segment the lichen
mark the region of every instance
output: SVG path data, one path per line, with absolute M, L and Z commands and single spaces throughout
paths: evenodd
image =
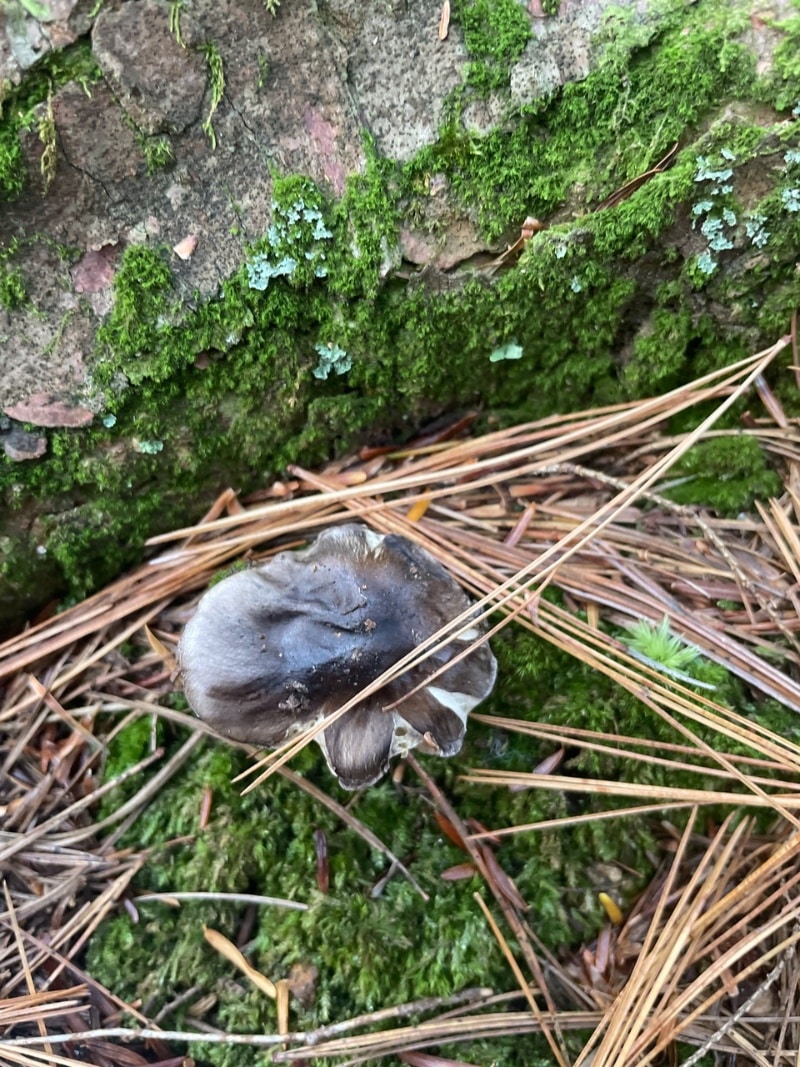
M 275 179 L 271 209 L 272 218 L 266 235 L 256 244 L 246 265 L 249 288 L 265 291 L 271 278 L 287 278 L 295 288 L 309 287 L 317 279 L 328 278 L 327 257 L 334 234 L 328 227 L 324 214 L 321 193 L 310 181 L 299 179 Z
M 511 341 L 494 349 L 489 356 L 489 361 L 493 363 L 496 362 L 509 359 L 514 360 L 519 359 L 523 356 L 524 352 L 523 348 L 515 342 Z
M 344 374 L 352 368 L 352 360 L 348 353 L 337 345 L 318 342 L 314 347 L 320 358 L 318 363 L 312 372 L 317 379 L 326 380 L 331 372 L 340 375 Z

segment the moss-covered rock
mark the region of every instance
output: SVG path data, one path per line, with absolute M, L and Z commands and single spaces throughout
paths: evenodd
M 593 9 L 589 73 L 538 99 L 520 97 L 531 64 L 543 58 L 555 20 L 532 20 L 519 4 L 454 3 L 450 40 L 461 82 L 434 103 L 439 125 L 402 161 L 385 156 L 385 115 L 363 89 L 376 137 L 359 131 L 345 105 L 339 70 L 305 66 L 288 99 L 277 44 L 293 33 L 325 41 L 334 62 L 342 40 L 358 43 L 343 0 L 334 25 L 294 3 L 281 6 L 275 19 L 255 0 L 234 12 L 239 35 L 215 19 L 216 4 L 193 7 L 192 39 L 214 44 L 221 61 L 197 122 L 168 135 L 169 151 L 155 167 L 149 137 L 104 86 L 86 42 L 44 80 L 25 82 L 10 96 L 0 134 L 9 151 L 13 209 L 3 216 L 4 389 L 1 433 L 14 430 L 31 394 L 78 405 L 92 423 L 78 428 L 51 418 L 46 456 L 23 462 L 0 454 L 6 546 L 0 570 L 0 616 L 8 623 L 56 592 L 81 595 L 138 557 L 146 535 L 196 516 L 220 487 L 253 488 L 295 459 L 312 465 L 366 437 L 395 440 L 445 410 L 474 404 L 496 420 L 520 419 L 657 391 L 739 357 L 785 331 L 798 294 L 794 263 L 800 231 L 800 80 L 794 59 L 797 17 L 752 31 L 746 5 L 706 1 Z M 497 270 L 478 256 L 445 274 L 402 262 L 403 250 L 444 247 L 459 225 L 469 232 L 464 255 L 514 239 L 527 214 L 543 222 L 518 259 Z M 43 197 L 39 171 L 45 147 L 34 124 L 43 107 L 53 113 L 60 148 L 49 193 Z M 301 125 L 307 154 L 264 159 L 263 143 L 285 144 Z M 104 156 L 102 138 L 124 129 L 131 152 Z M 170 249 L 190 232 L 199 236 L 196 252 L 184 261 Z M 489 359 L 509 342 L 522 347 L 522 359 Z M 215 152 L 202 130 L 214 100 Z M 89 114 L 95 115 L 97 143 L 80 140 Z M 20 596 L 19 574 L 29 575 L 37 595 Z M 327 113 L 309 99 L 309 84 L 331 104 Z M 422 32 L 399 19 L 397 34 Z

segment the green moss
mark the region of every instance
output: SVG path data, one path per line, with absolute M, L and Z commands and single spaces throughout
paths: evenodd
M 756 204 L 738 202 L 750 161 L 775 149 L 775 134 L 752 122 L 726 117 L 676 155 L 673 165 L 612 208 L 578 215 L 531 238 L 518 266 L 492 279 L 478 273 L 459 288 L 437 291 L 382 278 L 397 255 L 397 231 L 417 210 L 435 171 L 444 171 L 468 210 L 479 215 L 488 234 L 497 234 L 530 212 L 548 217 L 570 194 L 589 204 L 648 167 L 726 95 L 755 91 L 751 59 L 727 38 L 737 24 L 725 5 L 703 0 L 667 16 L 659 33 L 621 13 L 609 15 L 602 64 L 588 79 L 527 110 L 519 122 L 483 138 L 471 133 L 452 115 L 438 143 L 403 169 L 379 158 L 367 142 L 365 172 L 349 179 L 343 198 L 333 203 L 305 176 L 275 177 L 273 214 L 284 229 L 270 229 L 248 250 L 248 261 L 222 285 L 219 298 L 189 309 L 174 287 L 167 250 L 142 245 L 125 250 L 115 280 L 115 308 L 98 333 L 92 372 L 107 418 L 86 431 L 51 431 L 48 457 L 22 468 L 0 456 L 0 484 L 10 508 L 47 498 L 50 513 L 36 557 L 29 538 L 13 542 L 27 566 L 58 566 L 73 593 L 85 592 L 136 558 L 146 534 L 185 520 L 224 484 L 248 490 L 277 475 L 287 462 L 317 463 L 370 435 L 400 440 L 424 420 L 461 405 L 477 405 L 498 421 L 521 420 L 660 390 L 738 358 L 769 335 L 784 331 L 796 301 L 793 268 L 800 218 L 786 209 L 780 185 Z M 769 256 L 742 256 L 742 268 L 698 279 L 694 261 L 672 232 L 677 218 L 708 191 L 698 179 L 698 155 L 716 159 L 723 149 L 735 153 L 733 188 L 725 203 L 737 212 L 736 254 L 747 250 L 746 220 L 763 216 Z M 350 369 L 321 382 L 314 375 L 322 345 L 346 351 Z M 521 359 L 490 362 L 491 353 L 512 341 L 523 349 Z M 8 296 L 20 299 L 19 278 L 11 277 Z M 652 275 L 665 279 L 653 296 Z M 793 188 L 790 168 L 782 185 Z
M 170 142 L 166 136 L 150 137 L 140 135 L 138 140 L 146 161 L 148 176 L 168 166 L 174 161 L 174 156 Z
M 185 47 L 181 31 L 181 13 L 184 6 L 183 0 L 171 0 L 168 13 L 168 23 L 169 29 L 178 44 Z
M 631 396 L 670 390 L 677 385 L 685 372 L 686 355 L 690 352 L 696 355 L 703 344 L 714 345 L 714 325 L 705 318 L 698 318 L 674 296 L 672 288 L 668 287 L 658 295 L 658 304 L 653 310 L 646 328 L 639 332 L 634 342 L 632 357 L 625 367 L 622 380 Z
M 166 363 L 160 358 L 169 323 L 164 314 L 170 308 L 166 298 L 172 287 L 172 275 L 165 256 L 157 250 L 141 245 L 128 247 L 121 258 L 114 285 L 115 299 L 112 313 L 97 333 L 98 362 L 94 371 L 99 384 L 110 385 L 115 373 L 122 371 L 132 384 L 137 385 L 147 378 L 165 377 L 178 368 L 171 363 Z
M 7 122 L 0 122 L 0 194 L 5 199 L 14 199 L 21 193 L 25 183 L 25 174 L 17 128 L 14 124 Z
M 470 58 L 466 73 L 466 83 L 480 95 L 487 95 L 493 90 L 507 86 L 512 68 L 519 59 L 532 35 L 530 19 L 523 6 L 515 0 L 452 0 L 452 18 L 462 26 L 465 45 Z
M 149 751 L 152 737 L 152 724 L 148 717 L 142 716 L 117 732 L 108 745 L 103 777 L 109 780 L 114 778 L 145 758 Z
M 307 913 L 262 907 L 247 953 L 257 967 L 276 978 L 287 974 L 294 963 L 312 963 L 320 970 L 316 1001 L 311 1009 L 296 1009 L 297 1026 L 308 1026 L 426 994 L 446 994 L 470 984 L 508 983 L 505 963 L 473 901 L 471 882 L 450 885 L 439 880 L 438 872 L 460 856 L 443 841 L 428 812 L 416 803 L 403 805 L 387 784 L 361 798 L 355 812 L 370 825 L 379 827 L 388 845 L 408 857 L 412 848 L 430 867 L 419 872 L 432 896 L 427 905 L 403 879 L 392 879 L 380 897 L 372 898 L 371 889 L 386 870 L 386 861 L 293 786 L 274 779 L 267 788 L 242 799 L 230 786 L 229 778 L 243 767 L 241 756 L 215 745 L 161 795 L 137 834 L 138 842 L 152 848 L 187 835 L 192 841 L 165 849 L 143 873 L 141 887 L 162 891 L 209 889 L 221 892 L 254 892 L 298 899 L 311 905 Z M 215 991 L 221 999 L 215 1014 L 220 1024 L 239 1030 L 274 1029 L 274 1006 L 263 997 L 231 988 L 232 971 L 202 939 L 201 921 L 234 938 L 242 909 L 228 905 L 189 905 L 176 912 L 157 904 L 142 905 L 139 926 L 120 914 L 92 941 L 89 970 L 120 992 L 137 988 L 139 995 L 159 1003 L 192 984 Z M 316 889 L 313 829 L 323 829 L 328 841 L 331 891 L 325 898 Z M 199 800 L 206 786 L 213 790 L 213 816 L 206 831 L 198 833 Z M 220 1060 L 221 1051 L 211 1047 L 199 1053 L 212 1063 L 251 1062 L 252 1052 L 239 1061 Z M 310 753 L 301 761 L 315 778 L 318 759 Z M 156 950 L 166 937 L 173 949 L 168 958 Z M 184 1016 L 182 1008 L 171 1017 L 177 1025 Z
M 686 353 L 693 354 L 693 371 L 720 365 L 746 352 L 744 337 L 721 344 L 714 322 L 686 307 L 689 284 L 672 283 L 661 288 L 649 333 L 638 335 L 626 365 L 619 369 L 612 358 L 641 309 L 635 258 L 652 247 L 685 191 L 693 161 L 656 178 L 621 207 L 535 236 L 519 266 L 491 284 L 478 277 L 457 291 L 441 293 L 394 284 L 378 287 L 379 260 L 390 240 L 392 217 L 377 227 L 370 212 L 358 217 L 354 191 L 346 216 L 317 199 L 335 235 L 326 254 L 330 276 L 320 279 L 273 278 L 265 291 L 251 289 L 245 266 L 224 284 L 221 297 L 187 313 L 178 303 L 165 254 L 142 245 L 125 251 L 116 277 L 116 307 L 98 334 L 98 358 L 92 373 L 117 421 L 113 427 L 52 433 L 49 458 L 22 470 L 6 461 L 5 486 L 22 483 L 11 503 L 54 492 L 63 503 L 48 522 L 45 546 L 74 592 L 85 592 L 133 559 L 146 534 L 186 520 L 185 499 L 206 500 L 221 484 L 255 485 L 275 475 L 286 462 L 316 463 L 349 447 L 372 426 L 391 436 L 402 432 L 407 411 L 421 420 L 459 404 L 478 403 L 508 419 L 538 417 L 570 404 L 577 407 L 670 386 L 687 375 Z M 314 377 L 319 345 L 336 344 L 349 354 L 352 369 L 323 383 Z M 369 173 L 363 180 L 366 203 L 390 198 L 388 181 Z M 491 352 L 512 339 L 524 349 L 520 360 L 490 363 Z M 159 453 L 145 456 L 131 450 L 130 441 L 163 443 Z M 365 255 L 355 262 L 342 253 L 356 234 Z M 89 492 L 97 484 L 105 489 L 101 504 Z M 124 444 L 128 459 L 120 460 L 115 441 Z M 623 266 L 630 255 L 633 270 L 626 278 Z M 770 270 L 790 269 L 774 261 Z
M 27 299 L 27 291 L 23 274 L 19 268 L 11 268 L 3 264 L 0 268 L 0 306 L 8 310 L 12 310 L 23 305 Z
M 800 42 L 800 13 L 777 22 L 777 29 L 783 34 L 783 38 L 775 50 L 771 72 L 765 82 L 765 96 L 773 102 L 775 107 L 781 111 L 796 109 L 800 106 L 800 54 L 797 49 Z M 797 0 L 793 0 L 793 7 L 800 12 Z
M 107 505 L 90 499 L 47 517 L 43 522 L 42 539 L 48 558 L 57 565 L 70 595 L 80 598 L 113 579 L 140 555 L 143 542 L 150 530 L 161 527 L 165 517 L 170 515 L 175 522 L 183 511 L 166 494 L 160 509 L 154 495 L 138 499 L 135 492 L 127 509 L 111 504 Z M 119 486 L 115 492 L 124 493 L 124 486 Z
M 229 780 L 246 766 L 242 754 L 213 742 L 167 785 L 128 834 L 132 843 L 155 851 L 136 882 L 140 890 L 254 892 L 308 902 L 306 913 L 262 907 L 244 951 L 254 965 L 273 979 L 287 975 L 293 964 L 312 964 L 319 970 L 315 1002 L 306 1009 L 293 1002 L 293 1026 L 303 1029 L 425 995 L 444 995 L 471 985 L 513 989 L 514 979 L 473 900 L 477 879 L 449 883 L 441 879 L 441 872 L 465 858 L 443 835 L 407 774 L 405 791 L 385 781 L 355 798 L 338 790 L 315 747 L 302 752 L 294 768 L 339 798 L 408 865 L 432 897 L 426 904 L 400 875 L 392 878 L 377 897 L 372 890 L 387 870 L 387 861 L 294 786 L 278 777 L 243 798 Z M 241 1032 L 269 1032 L 275 1028 L 274 1004 L 254 992 L 202 939 L 203 922 L 234 939 L 242 921 L 242 907 L 210 903 L 185 904 L 179 911 L 157 903 L 142 903 L 138 925 L 124 912 L 106 922 L 90 944 L 88 972 L 124 997 L 141 996 L 152 1013 L 192 985 L 219 998 L 208 1021 Z M 538 937 L 561 953 L 591 940 L 605 920 L 596 893 L 608 888 L 624 905 L 632 900 L 653 874 L 648 856 L 657 853 L 653 822 L 646 817 L 581 824 L 560 831 L 507 838 L 496 855 L 531 906 Z M 498 689 L 486 707 L 496 713 L 671 743 L 682 739 L 631 695 L 552 646 L 510 629 L 494 642 L 500 665 Z M 525 736 L 471 723 L 464 752 L 454 760 L 425 760 L 461 814 L 495 827 L 616 807 L 616 798 L 541 791 L 515 792 L 466 784 L 460 776 L 472 766 L 530 771 L 551 749 Z M 566 772 L 657 785 L 697 786 L 696 775 L 591 752 L 568 755 Z M 692 663 L 692 674 L 718 684 L 717 699 L 750 712 L 742 686 L 722 669 L 701 659 Z M 490 1042 L 492 1061 L 507 1066 L 532 1063 L 529 1041 Z M 330 869 L 330 893 L 323 897 L 316 887 L 315 828 L 326 834 Z M 147 750 L 149 719 L 114 742 L 132 764 Z M 252 1064 L 252 1056 L 208 1046 L 195 1051 L 212 1065 Z M 597 883 L 604 863 L 636 872 L 611 886 Z M 212 818 L 203 832 L 197 824 L 204 790 L 213 793 Z M 190 1001 L 168 1016 L 168 1026 L 183 1027 Z M 457 1054 L 468 1062 L 489 1062 L 467 1044 Z M 116 755 L 107 772 L 124 767 Z
M 640 619 L 630 627 L 629 645 L 631 649 L 648 659 L 671 671 L 687 671 L 700 657 L 700 651 L 693 646 L 688 645 L 671 632 L 669 617 L 665 615 L 661 622 L 655 627 L 644 619 Z
M 82 40 L 63 49 L 48 53 L 25 78 L 18 88 L 7 91 L 3 98 L 0 113 L 0 199 L 15 199 L 25 187 L 25 168 L 19 141 L 19 132 L 40 125 L 35 113 L 36 106 L 47 100 L 63 85 L 73 81 L 81 85 L 89 95 L 91 86 L 101 75 L 92 55 L 90 41 Z M 52 142 L 45 117 L 45 147 Z M 45 166 L 50 168 L 53 164 L 46 161 Z
M 157 745 L 165 744 L 168 750 L 174 747 L 175 735 L 167 732 L 164 721 L 146 716 L 135 718 L 118 730 L 113 720 L 109 725 L 114 727 L 115 731 L 105 747 L 105 760 L 102 771 L 104 780 L 111 781 L 149 756 Z M 101 800 L 97 814 L 98 822 L 112 813 L 141 789 L 142 780 L 134 775 Z M 183 694 L 173 694 L 182 698 Z
M 276 183 L 276 203 L 311 205 L 330 222 L 329 276 L 276 278 L 262 291 L 253 289 L 245 267 L 224 284 L 222 297 L 188 314 L 178 306 L 166 257 L 157 249 L 135 245 L 124 252 L 115 278 L 115 307 L 98 334 L 98 355 L 92 374 L 115 418 L 114 425 L 77 434 L 67 431 L 52 433 L 50 458 L 26 470 L 26 492 L 41 494 L 52 484 L 73 497 L 48 524 L 47 552 L 61 565 L 71 587 L 82 593 L 96 580 L 106 580 L 140 542 L 151 521 L 166 524 L 192 486 L 212 485 L 217 469 L 252 483 L 254 471 L 276 472 L 288 461 L 314 462 L 351 445 L 358 434 L 380 422 L 389 432 L 400 428 L 404 411 L 437 413 L 467 398 L 502 407 L 523 401 L 525 410 L 544 412 L 569 381 L 577 398 L 592 395 L 609 372 L 608 346 L 620 306 L 629 298 L 631 287 L 587 263 L 585 307 L 592 324 L 590 345 L 576 332 L 577 320 L 556 284 L 548 298 L 553 313 L 547 336 L 558 346 L 545 362 L 556 377 L 533 397 L 519 391 L 530 371 L 491 366 L 488 355 L 512 333 L 528 344 L 529 361 L 537 350 L 537 326 L 529 320 L 531 280 L 527 270 L 504 278 L 497 290 L 477 281 L 460 292 L 438 295 L 398 286 L 377 287 L 381 265 L 397 229 L 388 177 L 376 160 L 349 188 L 343 204 L 331 209 L 305 178 Z M 318 344 L 338 344 L 353 358 L 345 379 L 321 383 L 313 377 Z M 163 443 L 157 455 L 132 454 L 121 464 L 113 442 L 132 440 Z M 102 505 L 88 495 L 90 485 L 103 487 Z M 299 261 L 306 261 L 300 235 L 293 246 Z M 213 355 L 205 368 L 194 366 L 199 354 Z M 133 503 L 115 510 L 113 500 L 131 496 Z M 361 256 L 343 255 L 356 240 Z M 19 479 L 19 470 L 8 467 L 7 479 Z M 510 319 L 506 307 L 519 305 Z
M 333 224 L 336 236 L 332 253 L 331 272 L 332 287 L 339 296 L 346 298 L 363 297 L 372 302 L 377 295 L 381 278 L 385 275 L 390 264 L 401 220 L 401 215 L 394 186 L 395 168 L 390 162 L 379 158 L 373 142 L 368 136 L 364 144 L 366 160 L 363 172 L 349 177 L 343 197 L 335 205 Z
M 734 515 L 753 508 L 755 500 L 765 500 L 772 496 L 777 497 L 783 490 L 781 480 L 775 472 L 769 468 L 765 455 L 756 438 L 743 434 L 735 434 L 700 443 L 687 452 L 674 469 L 675 477 L 687 480 L 668 489 L 669 497 L 680 503 L 700 503 L 712 507 L 722 515 Z
M 687 10 L 684 4 L 670 5 L 671 17 L 666 19 L 657 38 L 648 30 L 643 48 L 638 29 L 627 36 L 615 22 L 616 44 L 605 49 L 600 65 L 584 81 L 566 84 L 550 101 L 540 101 L 523 110 L 522 117 L 482 138 L 464 129 L 457 112 L 437 144 L 422 152 L 405 170 L 410 187 L 425 172 L 444 172 L 465 204 L 475 209 L 488 236 L 496 238 L 530 214 L 545 219 L 554 212 L 577 184 L 582 188 L 584 201 L 599 199 L 652 166 L 721 99 L 751 90 L 755 80 L 753 55 L 729 39 L 741 16 L 721 4 L 706 2 Z M 629 12 L 621 25 L 628 25 L 635 17 Z
M 55 176 L 57 156 L 57 148 L 56 131 L 51 92 L 47 97 L 46 104 L 37 122 L 37 133 L 42 146 L 42 151 L 40 161 L 40 169 L 43 191 L 47 192 Z

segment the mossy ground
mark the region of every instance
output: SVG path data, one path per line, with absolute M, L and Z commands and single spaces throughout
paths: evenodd
M 308 1008 L 293 1004 L 292 1026 L 301 1029 L 426 995 L 444 995 L 473 985 L 512 990 L 514 979 L 472 897 L 481 881 L 443 882 L 441 872 L 465 857 L 441 832 L 410 773 L 399 788 L 386 780 L 358 796 L 351 810 L 409 865 L 431 898 L 426 904 L 399 874 L 375 897 L 373 891 L 389 862 L 299 789 L 278 777 L 243 798 L 229 780 L 247 765 L 242 754 L 210 740 L 188 769 L 170 782 L 122 843 L 155 850 L 136 885 L 150 891 L 204 890 L 275 895 L 309 903 L 307 913 L 261 907 L 244 949 L 251 963 L 274 979 L 288 974 L 293 964 L 313 965 L 318 971 L 315 1000 Z M 88 971 L 122 996 L 140 1000 L 153 1013 L 194 985 L 199 991 L 161 1021 L 169 1028 L 183 1028 L 191 1003 L 209 991 L 218 997 L 210 1015 L 218 1026 L 241 1032 L 269 1032 L 275 1028 L 274 1004 L 240 978 L 203 940 L 203 923 L 236 940 L 246 907 L 196 902 L 174 909 L 163 903 L 142 903 L 138 923 L 123 911 L 102 926 L 89 947 Z M 608 890 L 624 907 L 652 876 L 661 831 L 658 819 L 640 817 L 506 839 L 497 856 L 530 905 L 537 935 L 554 951 L 566 952 L 590 941 L 606 920 L 596 894 Z M 506 715 L 620 733 L 666 743 L 683 740 L 628 693 L 551 646 L 520 632 L 507 633 L 496 642 L 500 683 L 486 710 Z M 458 776 L 471 766 L 527 771 L 549 753 L 548 747 L 519 735 L 472 723 L 463 754 L 451 761 L 425 761 L 464 819 L 470 815 L 493 827 L 614 807 L 615 799 L 539 791 L 518 793 L 466 784 Z M 577 751 L 568 754 L 565 773 L 662 784 L 696 786 L 693 775 Z M 800 728 L 795 718 L 774 705 L 752 706 L 740 684 L 720 668 L 700 658 L 690 665 L 694 678 L 718 686 L 715 697 L 796 737 Z M 449 1050 L 468 1062 L 530 1065 L 538 1052 L 547 1063 L 546 1047 L 528 1039 Z M 117 735 L 105 773 L 114 775 L 146 754 L 150 741 L 150 722 L 145 718 Z M 345 803 L 353 797 L 338 789 L 315 746 L 298 757 L 295 768 Z M 234 1067 L 261 1061 L 249 1050 L 208 1046 L 194 1049 L 201 1063 Z M 316 887 L 315 829 L 326 834 L 330 868 L 330 892 L 323 896 Z M 204 831 L 197 827 L 204 789 L 213 791 L 212 817 Z M 608 871 L 629 870 L 624 882 L 602 882 Z M 159 743 L 178 744 L 170 728 L 162 725 Z

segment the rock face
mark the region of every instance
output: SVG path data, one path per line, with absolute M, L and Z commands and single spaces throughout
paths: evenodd
M 206 72 L 202 54 L 194 50 L 204 42 L 201 28 L 189 14 L 181 12 L 179 40 L 164 17 L 164 5 L 153 0 L 140 0 L 117 9 L 101 10 L 93 29 L 92 40 L 94 56 L 117 100 L 136 128 L 146 134 L 165 133 L 181 133 L 200 118 L 203 98 L 206 90 Z
M 42 141 L 34 129 L 23 134 L 30 188 L 0 225 L 1 244 L 39 233 L 84 255 L 145 240 L 173 246 L 190 232 L 203 236 L 197 252 L 176 277 L 180 293 L 210 296 L 244 259 L 246 246 L 268 228 L 272 172 L 309 175 L 332 193 L 342 195 L 347 177 L 364 169 L 363 134 L 368 130 L 383 156 L 405 162 L 436 141 L 446 99 L 464 80 L 469 57 L 459 25 L 454 21 L 444 42 L 438 37 L 439 1 L 426 0 L 389 7 L 337 0 L 319 9 L 307 0 L 286 0 L 272 17 L 260 0 L 223 3 L 200 0 L 170 16 L 170 4 L 156 0 L 130 0 L 102 6 L 91 29 L 92 54 L 103 77 L 87 88 L 69 82 L 52 99 L 58 153 L 55 172 L 45 196 L 41 194 Z M 22 265 L 31 302 L 14 313 L 14 330 L 4 331 L 0 368 L 3 408 L 45 388 L 68 399 L 90 390 L 83 354 L 91 350 L 96 320 L 74 284 L 52 284 L 61 275 L 50 250 L 41 249 Z M 530 19 L 535 34 L 512 71 L 512 97 L 520 105 L 588 73 L 593 35 L 610 0 L 567 6 L 559 20 Z M 487 246 L 473 219 L 440 196 L 432 200 L 421 232 L 409 231 L 404 246 L 412 263 L 432 262 L 446 270 Z M 54 21 L 41 24 L 14 5 L 4 9 L 7 51 L 0 79 L 20 80 L 20 36 L 45 40 L 58 27 L 57 39 L 70 42 L 87 23 L 80 4 L 50 5 Z M 485 130 L 503 119 L 505 97 L 496 95 L 471 107 L 470 119 Z M 212 116 L 214 91 L 209 73 L 217 55 L 225 78 L 222 97 Z M 148 174 L 160 135 L 171 158 L 165 169 Z M 216 151 L 201 127 L 209 115 Z
M 35 15 L 20 3 L 5 3 L 0 10 L 0 81 L 15 87 L 20 83 L 25 73 L 48 55 L 75 42 L 79 36 L 86 33 L 91 24 L 90 13 L 94 5 L 86 0 L 44 0 L 35 6 L 42 13 Z
M 773 52 L 787 43 L 789 0 L 771 5 L 769 20 L 751 3 L 565 0 L 555 15 L 535 0 L 459 0 L 444 35 L 440 0 L 369 4 L 347 0 L 283 0 L 272 15 L 262 0 L 194 0 L 190 6 L 151 0 L 43 0 L 39 13 L 15 0 L 0 7 L 0 80 L 9 96 L 0 135 L 0 176 L 9 188 L 0 223 L 0 487 L 17 510 L 0 533 L 4 549 L 31 564 L 0 571 L 0 618 L 66 584 L 80 592 L 135 555 L 147 529 L 203 507 L 201 497 L 229 480 L 254 486 L 289 457 L 317 458 L 367 432 L 387 433 L 463 402 L 532 409 L 531 366 L 487 362 L 491 350 L 518 340 L 552 403 L 610 395 L 621 376 L 628 392 L 652 386 L 643 371 L 651 345 L 676 369 L 700 343 L 731 342 L 730 359 L 786 315 L 790 257 L 781 244 L 797 221 L 793 146 L 797 139 L 791 71 L 774 67 Z M 534 213 L 542 222 L 523 260 L 490 265 Z M 113 520 L 114 499 L 140 486 L 138 522 Z M 676 150 L 644 194 L 625 183 L 652 170 L 676 141 Z M 320 352 L 343 351 L 325 385 L 313 373 Z M 755 298 L 769 305 L 773 319 L 748 312 Z M 98 482 L 108 487 L 102 508 L 92 490 Z M 64 62 L 39 73 L 61 48 Z M 582 365 L 568 363 L 579 346 L 586 350 Z M 102 531 L 113 537 L 115 552 L 105 552 Z M 144 485 L 159 498 L 145 503 Z

